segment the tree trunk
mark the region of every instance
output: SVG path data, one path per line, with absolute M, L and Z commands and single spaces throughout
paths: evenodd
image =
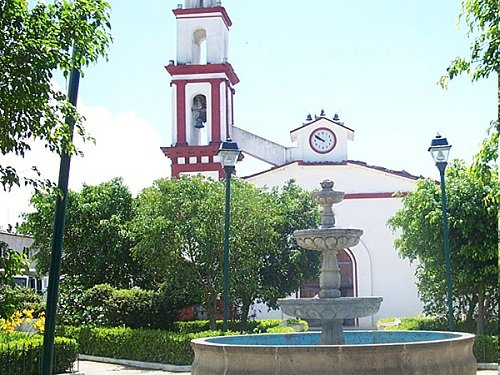
M 205 305 L 206 308 L 211 330 L 216 330 L 216 310 L 217 312 L 216 301 L 217 299 L 215 294 L 210 294 L 207 299 Z
M 469 301 L 469 307 L 467 312 L 466 317 L 465 323 L 467 327 L 472 326 L 472 325 L 474 321 L 474 316 L 475 308 L 477 304 L 478 300 L 478 296 L 477 295 L 473 295 L 471 299 L 471 301 Z
M 248 320 L 248 317 L 251 304 L 251 301 L 243 301 L 241 308 L 241 318 L 240 316 L 242 326 L 244 327 Z
M 476 334 L 480 335 L 484 334 L 485 318 L 485 297 L 484 290 L 481 286 L 479 293 L 478 294 L 478 313 L 477 317 Z

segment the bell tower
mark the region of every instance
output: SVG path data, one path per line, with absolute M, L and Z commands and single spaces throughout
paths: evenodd
M 177 28 L 177 52 L 176 61 L 170 60 L 166 69 L 171 76 L 172 98 L 172 146 L 161 148 L 164 154 L 171 159 L 171 175 L 177 177 L 181 174 L 201 173 L 216 178 L 224 177 L 217 155 L 219 144 L 229 136 L 234 122 L 233 107 L 234 86 L 238 83 L 239 79 L 228 61 L 228 39 L 229 29 L 232 23 L 220 0 L 184 0 L 184 7 L 181 3 L 173 12 L 176 18 Z

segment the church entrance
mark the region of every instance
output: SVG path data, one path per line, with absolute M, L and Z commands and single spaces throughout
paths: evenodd
M 340 289 L 342 297 L 354 297 L 355 295 L 354 283 L 355 265 L 354 258 L 350 250 L 346 249 L 338 252 L 337 258 L 340 270 L 341 278 L 341 284 Z M 318 294 L 320 290 L 319 279 L 309 280 L 304 282 L 301 287 L 299 293 L 299 298 L 311 298 Z M 310 328 L 318 328 L 322 325 L 319 319 L 312 319 L 307 320 Z M 355 327 L 355 319 L 344 319 L 343 325 L 347 327 Z

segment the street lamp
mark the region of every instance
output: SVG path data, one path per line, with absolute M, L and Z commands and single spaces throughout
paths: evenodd
M 238 159 L 240 152 L 236 143 L 229 138 L 224 142 L 222 142 L 218 152 L 219 159 L 225 173 L 226 179 L 225 211 L 224 246 L 223 275 L 223 331 L 227 331 L 228 325 L 228 308 L 229 298 L 228 294 L 229 284 L 229 242 L 230 206 L 231 176 L 235 169 L 235 165 Z
M 445 181 L 445 172 L 451 147 L 448 143 L 446 138 L 442 138 L 441 135 L 437 134 L 436 138 L 432 140 L 431 145 L 428 150 L 431 154 L 440 173 L 441 197 L 443 217 L 443 233 L 446 280 L 447 295 L 448 315 L 448 326 L 451 332 L 453 326 L 452 288 L 451 267 L 450 257 L 447 212 Z

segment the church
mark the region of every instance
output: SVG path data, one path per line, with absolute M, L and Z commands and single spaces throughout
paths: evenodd
M 345 192 L 345 199 L 333 208 L 338 226 L 361 228 L 365 231 L 359 244 L 338 254 L 342 280 L 341 291 L 344 296 L 380 296 L 384 298 L 380 311 L 372 317 L 362 318 L 351 324 L 364 328 L 374 328 L 378 319 L 385 317 L 416 316 L 423 310 L 417 292 L 414 264 L 400 258 L 393 244 L 395 236 L 386 226 L 387 221 L 402 205 L 401 197 L 415 189 L 417 177 L 403 171 L 395 171 L 348 158 L 348 142 L 353 142 L 355 131 L 342 121 L 337 114 L 328 117 L 323 110 L 319 115 L 309 116 L 302 124 L 282 124 L 284 129 L 290 129 L 291 146 L 283 146 L 252 133 L 250 129 L 239 128 L 234 122 L 234 87 L 240 81 L 228 58 L 228 37 L 232 22 L 220 0 L 186 0 L 173 11 L 177 26 L 177 43 L 176 60 L 170 60 L 166 70 L 171 75 L 172 98 L 172 145 L 161 150 L 171 160 L 171 176 L 200 173 L 215 178 L 222 178 L 224 174 L 217 155 L 220 143 L 228 138 L 236 141 L 241 152 L 270 164 L 270 168 L 248 176 L 240 176 L 259 187 L 283 186 L 286 181 L 293 179 L 306 190 L 318 189 L 322 180 L 329 179 L 335 182 L 334 189 Z M 256 305 L 253 310 L 259 318 L 283 318 L 281 311 L 269 311 L 264 305 Z M 303 286 L 296 296 L 311 297 L 320 289 L 315 282 Z

